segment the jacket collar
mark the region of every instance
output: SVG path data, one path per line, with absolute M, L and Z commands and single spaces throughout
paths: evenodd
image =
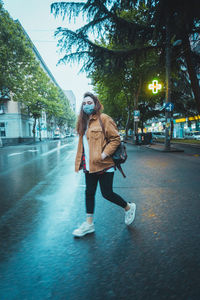
M 98 116 L 97 114 L 92 114 L 91 116 L 90 114 L 89 121 L 93 119 L 95 120 L 99 117 Z

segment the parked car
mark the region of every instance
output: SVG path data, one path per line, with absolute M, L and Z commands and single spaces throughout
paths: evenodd
M 75 137 L 77 135 L 74 133 L 68 133 L 68 135 L 67 133 L 65 137 Z
M 192 131 L 194 132 L 189 132 L 185 133 L 185 137 L 183 138 L 187 139 L 191 139 L 200 140 L 200 132 L 198 131 Z
M 53 139 L 62 139 L 66 137 L 61 133 L 55 132 L 57 133 L 54 133 Z
M 163 132 L 152 132 L 152 140 L 164 139 L 165 137 L 165 133 Z
M 54 133 L 53 139 L 60 139 L 60 133 Z

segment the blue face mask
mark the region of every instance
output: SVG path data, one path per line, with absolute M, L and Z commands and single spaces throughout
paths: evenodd
M 89 115 L 93 113 L 94 111 L 94 109 L 95 105 L 93 104 L 85 104 L 83 107 L 83 111 L 87 114 Z

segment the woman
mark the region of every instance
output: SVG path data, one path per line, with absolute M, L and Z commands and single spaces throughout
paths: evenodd
M 115 123 L 109 116 L 100 112 L 103 108 L 96 96 L 88 92 L 84 94 L 84 95 L 78 120 L 77 125 L 77 131 L 79 135 L 79 140 L 75 164 L 75 170 L 77 173 L 80 169 L 84 170 L 86 183 L 85 199 L 86 207 L 86 221 L 78 228 L 73 231 L 73 235 L 77 237 L 81 237 L 87 234 L 95 231 L 93 220 L 95 201 L 95 194 L 98 182 L 99 182 L 103 197 L 121 207 L 125 210 L 125 224 L 129 225 L 134 221 L 136 206 L 134 203 L 128 203 L 120 196 L 113 192 L 113 179 L 115 170 L 113 161 L 111 157 L 120 143 L 120 137 Z M 106 138 L 105 138 L 99 119 L 100 117 L 105 129 Z

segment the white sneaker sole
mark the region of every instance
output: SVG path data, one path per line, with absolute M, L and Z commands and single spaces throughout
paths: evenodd
M 131 203 L 134 204 L 134 212 L 131 219 L 127 222 L 125 222 L 126 225 L 130 225 L 132 222 L 133 224 L 133 222 L 135 218 L 136 208 L 136 204 L 135 203 Z
M 73 235 L 76 237 L 82 237 L 88 234 L 95 232 L 95 229 L 90 229 L 92 230 L 88 230 L 87 232 L 81 234 L 80 232 L 80 234 L 73 232 Z

